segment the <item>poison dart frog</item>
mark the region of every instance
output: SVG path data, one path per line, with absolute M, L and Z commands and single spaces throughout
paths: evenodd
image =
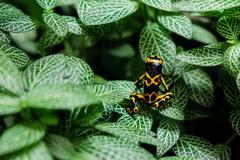
M 141 93 L 135 92 L 130 95 L 130 100 L 133 104 L 133 107 L 129 108 L 126 109 L 129 114 L 138 113 L 141 106 L 140 106 L 136 103 L 139 101 L 151 105 L 156 109 L 161 109 L 165 107 L 168 100 L 173 97 L 173 93 L 169 91 L 169 88 L 164 79 L 162 75 L 162 66 L 164 62 L 163 61 L 161 57 L 157 56 L 148 56 L 146 60 L 146 68 L 145 72 L 139 79 L 134 82 L 138 89 L 139 88 L 143 87 L 143 93 Z M 164 89 L 163 93 L 160 93 L 159 87 L 162 83 Z

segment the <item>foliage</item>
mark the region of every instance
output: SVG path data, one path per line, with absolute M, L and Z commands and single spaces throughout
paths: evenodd
M 70 160 L 86 159 L 93 160 L 131 160 L 135 159 L 148 160 L 195 160 L 214 159 L 228 160 L 239 154 L 230 151 L 235 149 L 231 144 L 232 140 L 240 137 L 240 25 L 240 0 L 34 0 L 12 1 L 0 2 L 0 149 L 0 159 L 12 160 L 23 159 L 51 160 L 55 159 Z M 163 110 L 151 110 L 130 116 L 125 109 L 128 105 L 132 105 L 129 101 L 129 95 L 137 89 L 132 81 L 137 78 L 144 69 L 143 61 L 150 55 L 157 55 L 163 57 L 163 76 L 167 81 L 174 96 Z M 223 138 L 212 142 L 213 137 L 203 136 L 194 131 L 194 123 L 203 121 L 214 128 L 212 121 L 223 121 L 227 116 L 228 132 L 234 134 L 225 143 Z M 202 127 L 203 132 L 210 132 L 206 129 Z M 230 134 L 221 134 L 226 138 Z

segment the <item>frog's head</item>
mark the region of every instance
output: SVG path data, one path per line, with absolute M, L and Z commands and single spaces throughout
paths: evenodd
M 159 56 L 148 56 L 146 60 L 146 63 L 149 64 L 153 64 L 154 66 L 158 66 L 163 64 L 164 63 L 162 58 Z

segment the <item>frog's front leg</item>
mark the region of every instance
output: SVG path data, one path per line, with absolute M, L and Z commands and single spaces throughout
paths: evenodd
M 167 92 L 167 93 L 160 95 L 156 98 L 155 103 L 152 105 L 157 109 L 162 109 L 166 107 L 166 102 L 170 100 L 169 99 L 173 97 L 173 93 L 171 92 Z
M 133 103 L 134 107 L 132 108 L 127 108 L 127 111 L 129 114 L 138 113 L 139 111 L 140 106 L 138 106 L 137 101 L 141 101 L 145 102 L 146 100 L 144 96 L 138 93 L 132 93 L 130 96 L 130 101 Z

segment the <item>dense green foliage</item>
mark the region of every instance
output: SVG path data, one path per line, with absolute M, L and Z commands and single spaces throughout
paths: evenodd
M 13 160 L 129 160 L 229 160 L 236 155 L 231 155 L 232 146 L 229 144 L 236 138 L 240 137 L 240 43 L 239 39 L 240 31 L 240 0 L 35 0 L 13 1 L 0 2 L 0 159 Z M 129 116 L 125 110 L 130 94 L 136 90 L 135 86 L 131 80 L 137 79 L 141 72 L 144 72 L 144 61 L 146 57 L 152 55 L 158 55 L 164 59 L 163 72 L 168 84 L 172 85 L 173 97 L 167 108 Z M 211 120 L 220 121 L 227 118 L 228 131 L 221 131 L 222 139 L 213 140 L 195 134 L 191 129 L 198 122 L 205 121 L 206 126 Z M 203 127 L 203 132 L 212 133 L 208 130 Z

